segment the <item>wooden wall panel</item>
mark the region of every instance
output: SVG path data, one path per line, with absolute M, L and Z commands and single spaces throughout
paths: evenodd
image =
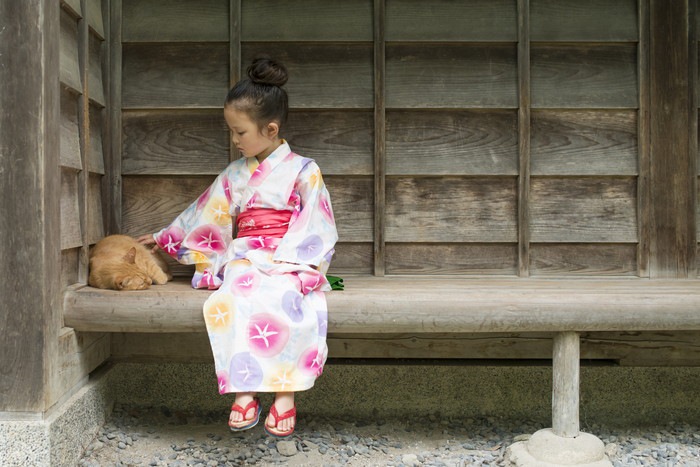
M 80 252 L 80 248 L 74 248 L 70 249 L 65 249 L 61 251 L 61 287 L 64 288 L 79 282 Z
M 530 0 L 530 14 L 531 40 L 538 41 L 634 42 L 638 40 L 637 1 L 633 0 L 588 0 L 584 2 L 576 0 Z
M 517 270 L 517 248 L 516 244 L 496 243 L 386 243 L 386 274 L 395 274 L 515 274 Z
M 513 42 L 517 41 L 517 19 L 516 2 L 512 0 L 475 0 L 468 2 L 458 2 L 446 0 L 434 0 L 427 2 L 423 0 L 386 0 L 386 41 L 464 41 L 487 42 L 500 41 Z
M 123 42 L 227 42 L 229 38 L 229 0 L 198 0 L 194 3 L 190 0 L 122 0 L 122 32 Z
M 125 234 L 134 235 L 158 231 L 168 225 L 212 183 L 214 177 L 164 177 L 140 176 L 138 177 L 124 177 L 123 182 L 124 203 L 123 208 L 123 230 Z M 325 180 L 330 193 L 340 238 L 345 242 L 367 242 L 372 240 L 372 197 L 367 195 L 371 192 L 372 179 L 368 177 L 339 177 L 327 176 Z
M 222 108 L 228 88 L 228 65 L 229 59 L 228 44 L 213 43 L 207 44 L 123 44 L 123 96 L 123 108 L 140 108 L 209 107 Z
M 517 115 L 515 111 L 428 111 L 396 110 L 387 112 L 386 159 L 387 157 L 387 175 L 411 175 L 418 174 L 441 175 L 518 175 L 518 146 Z
M 207 110 L 125 111 L 122 116 L 123 126 L 122 174 L 217 175 L 229 164 L 229 142 L 230 134 L 225 122 L 222 109 Z
M 105 236 L 102 209 L 101 184 L 101 175 L 97 174 L 90 174 L 88 182 L 87 197 L 88 237 L 88 241 L 90 245 L 94 244 Z
M 531 52 L 532 108 L 638 108 L 637 65 L 636 44 L 615 44 L 608 45 L 533 45 Z
M 60 109 L 61 113 L 60 132 L 60 165 L 64 167 L 69 167 L 79 171 L 82 167 L 80 149 L 80 142 L 78 108 L 78 96 L 67 88 L 62 88 Z
M 335 248 L 336 251 L 331 262 L 329 274 L 371 274 L 373 269 L 373 244 L 368 242 L 360 243 L 351 243 L 347 242 L 341 237 Z
M 102 14 L 102 0 L 86 0 L 86 18 L 91 31 L 101 40 L 105 40 L 104 24 Z
M 82 84 L 79 66 L 78 50 L 78 29 L 77 20 L 67 12 L 62 10 L 60 16 L 60 35 L 59 39 L 60 49 L 60 81 L 65 85 L 71 88 L 76 92 L 82 93 Z
M 533 111 L 531 125 L 531 174 L 536 175 L 637 175 L 637 111 L 610 111 L 582 110 L 546 111 Z
M 637 272 L 637 245 L 633 243 L 625 244 L 607 244 L 603 243 L 595 244 L 552 244 L 536 243 L 530 245 L 530 271 L 533 276 L 542 275 L 558 276 L 565 275 L 598 276 L 635 276 Z
M 374 126 L 371 111 L 332 110 L 314 111 L 297 110 L 290 113 L 287 125 L 283 126 L 282 134 L 288 140 L 292 150 L 303 156 L 313 158 L 319 165 L 324 175 L 370 175 L 373 171 L 373 158 Z
M 637 230 L 636 179 L 624 177 L 616 178 L 535 178 L 531 179 L 530 216 L 531 242 L 597 242 L 616 243 L 637 241 Z
M 364 108 L 369 109 L 373 107 L 372 56 L 372 44 L 310 43 L 243 43 L 242 48 L 242 62 L 245 68 L 257 55 L 267 54 L 281 61 L 288 68 L 289 80 L 286 86 L 289 97 L 289 109 L 316 108 Z
M 386 242 L 517 242 L 516 216 L 517 210 L 517 183 L 513 177 L 443 177 L 388 177 L 386 183 Z
M 80 0 L 61 0 L 61 5 L 62 9 L 68 12 L 75 17 L 78 18 L 82 17 L 81 9 Z
M 91 34 L 89 36 L 89 52 L 88 61 L 89 65 L 88 88 L 89 86 L 88 94 L 91 101 L 98 104 L 102 107 L 106 106 L 104 87 L 104 82 L 102 74 L 103 41 Z
M 345 0 L 341 2 L 331 2 L 324 0 L 306 0 L 302 2 L 291 2 L 284 0 L 243 0 L 241 6 L 241 37 L 243 41 L 371 41 L 373 37 L 372 32 L 372 0 Z
M 91 106 L 89 111 L 90 125 L 90 144 L 87 161 L 87 168 L 90 172 L 105 175 L 105 170 L 103 144 L 103 139 L 102 135 L 103 131 L 102 116 L 103 110 L 95 106 Z
M 61 222 L 60 228 L 61 242 L 61 250 L 82 246 L 82 240 L 80 216 L 78 196 L 78 174 L 75 170 L 69 169 L 61 169 L 61 193 L 60 208 L 61 214 L 60 218 Z
M 517 108 L 517 70 L 516 49 L 514 45 L 457 44 L 388 44 L 386 50 L 386 108 Z

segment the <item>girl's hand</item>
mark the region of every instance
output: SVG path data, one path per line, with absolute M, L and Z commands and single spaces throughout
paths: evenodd
M 158 249 L 159 248 L 154 239 L 153 238 L 153 234 L 146 234 L 136 238 L 137 242 L 151 249 L 151 251 L 155 253 Z

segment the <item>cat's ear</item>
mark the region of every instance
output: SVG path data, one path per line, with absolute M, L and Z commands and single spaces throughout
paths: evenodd
M 129 249 L 129 250 L 123 258 L 125 262 L 133 264 L 135 263 L 136 249 L 137 248 L 133 247 Z

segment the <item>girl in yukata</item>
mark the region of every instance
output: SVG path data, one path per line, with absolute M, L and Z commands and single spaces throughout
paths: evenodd
M 322 371 L 327 355 L 326 338 L 327 310 L 324 292 L 331 290 L 325 275 L 334 251 L 337 235 L 330 199 L 318 166 L 313 160 L 295 154 L 280 134 L 288 113 L 288 93 L 281 87 L 287 82 L 287 71 L 283 65 L 268 58 L 257 58 L 247 70 L 248 78 L 239 81 L 228 93 L 223 114 L 232 134 L 232 141 L 243 157 L 233 162 L 218 176 L 210 187 L 167 227 L 155 234 L 139 237 L 141 243 L 159 247 L 181 263 L 197 266 L 191 286 L 216 290 L 205 302 L 203 312 L 214 358 L 219 393 L 236 393 L 228 424 L 233 431 L 248 430 L 258 423 L 262 408 L 256 392 L 275 392 L 276 396 L 265 423 L 265 430 L 272 436 L 287 437 L 293 433 L 296 420 L 294 393 L 311 388 Z

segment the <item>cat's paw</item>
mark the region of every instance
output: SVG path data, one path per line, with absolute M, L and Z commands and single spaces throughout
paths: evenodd
M 162 285 L 167 283 L 172 277 L 173 276 L 169 275 L 162 271 L 159 271 L 154 274 L 152 278 L 152 282 L 157 285 Z

